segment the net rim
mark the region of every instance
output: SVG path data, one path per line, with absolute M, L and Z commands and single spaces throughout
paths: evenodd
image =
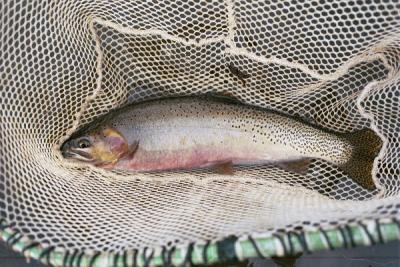
M 5 219 L 0 218 L 0 238 L 13 250 L 21 254 L 25 257 L 34 259 L 51 266 L 62 266 L 91 267 L 116 267 L 135 266 L 139 267 L 154 266 L 185 266 L 185 264 L 198 265 L 205 265 L 218 263 L 243 261 L 253 258 L 269 258 L 275 256 L 281 257 L 293 255 L 300 253 L 308 253 L 324 250 L 333 250 L 343 248 L 352 248 L 362 246 L 369 246 L 386 243 L 391 241 L 400 240 L 400 219 L 394 216 L 390 218 L 361 220 L 340 225 L 334 225 L 330 227 L 323 227 L 313 230 L 304 230 L 300 227 L 296 230 L 240 236 L 230 236 L 221 240 L 194 242 L 181 247 L 175 246 L 168 248 L 164 247 L 146 248 L 139 250 L 126 250 L 122 252 L 105 252 L 83 251 L 76 250 L 70 251 L 64 248 L 51 246 L 35 242 L 9 225 Z

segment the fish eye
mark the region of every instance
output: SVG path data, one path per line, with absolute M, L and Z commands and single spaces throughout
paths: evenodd
M 78 147 L 82 149 L 90 147 L 91 145 L 90 141 L 87 139 L 80 139 L 78 142 Z

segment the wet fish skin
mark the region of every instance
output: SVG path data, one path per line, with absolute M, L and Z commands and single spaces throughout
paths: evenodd
M 92 148 L 81 150 L 92 155 L 92 163 L 100 167 L 136 171 L 146 171 L 180 169 L 186 169 L 211 166 L 229 162 L 235 165 L 271 163 L 283 166 L 291 166 L 287 163 L 312 159 L 321 159 L 340 167 L 345 171 L 350 170 L 349 174 L 354 174 L 353 178 L 364 187 L 372 189 L 374 185 L 371 174 L 371 170 L 357 170 L 355 175 L 350 166 L 359 162 L 373 162 L 376 152 L 360 153 L 356 143 L 362 140 L 363 135 L 371 136 L 370 132 L 358 134 L 356 142 L 349 136 L 327 132 L 286 116 L 248 106 L 228 103 L 208 98 L 185 97 L 152 101 L 126 107 L 120 111 L 114 112 L 104 117 L 99 124 L 77 138 L 87 138 L 92 144 Z M 105 141 L 100 136 L 106 137 L 105 130 L 114 135 L 114 141 Z M 356 153 L 358 158 L 353 158 Z
M 202 99 L 187 98 L 183 99 L 176 99 L 154 102 L 136 106 L 113 118 L 111 126 L 119 131 L 129 142 L 139 141 L 140 145 L 134 160 L 129 162 L 132 169 L 166 169 L 186 167 L 202 166 L 219 162 L 231 161 L 235 164 L 262 162 L 271 162 L 292 161 L 304 158 L 318 158 L 326 160 L 337 165 L 345 163 L 351 155 L 352 149 L 350 144 L 338 136 L 322 131 L 298 121 L 273 113 L 268 113 L 258 109 Z M 151 162 L 155 163 L 150 167 L 144 167 Z

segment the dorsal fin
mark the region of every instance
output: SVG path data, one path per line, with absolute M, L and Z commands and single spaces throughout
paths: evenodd
M 233 93 L 224 91 L 226 92 L 207 92 L 204 96 L 212 100 L 220 101 L 224 103 L 235 104 L 242 104 L 235 96 Z

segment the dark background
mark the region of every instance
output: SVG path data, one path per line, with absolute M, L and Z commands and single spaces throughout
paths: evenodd
M 369 247 L 361 247 L 347 250 L 345 249 L 340 249 L 333 251 L 326 251 L 316 252 L 309 255 L 304 255 L 299 258 L 296 263 L 296 267 L 320 266 L 329 267 L 400 267 L 400 242 L 391 242 L 391 243 Z M 20 254 L 11 251 L 3 242 L 0 242 L 0 267 L 45 267 L 33 259 L 29 264 Z M 271 260 L 253 260 L 253 267 L 274 267 L 279 266 Z M 247 262 L 237 266 L 247 266 Z M 226 267 L 236 266 L 231 264 L 232 265 L 225 265 Z

